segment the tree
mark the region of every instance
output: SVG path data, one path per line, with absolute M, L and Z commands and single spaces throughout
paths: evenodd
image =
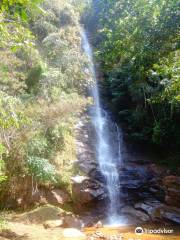
M 149 0 L 104 0 L 102 1 L 93 1 L 95 17 L 98 21 L 96 26 L 98 35 L 95 40 L 96 52 L 97 59 L 101 64 L 101 69 L 104 75 L 104 80 L 102 84 L 104 87 L 104 94 L 111 107 L 118 117 L 118 119 L 123 121 L 130 136 L 135 140 L 145 140 L 158 145 L 165 146 L 173 139 L 173 143 L 170 147 L 178 149 L 180 141 L 180 132 L 178 124 L 180 103 L 179 100 L 180 90 L 178 73 L 180 65 L 179 58 L 179 25 L 180 21 L 179 10 L 179 1 L 175 0 L 170 1 L 158 0 L 153 1 Z

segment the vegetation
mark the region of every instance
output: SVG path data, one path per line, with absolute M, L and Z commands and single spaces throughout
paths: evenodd
M 93 1 L 92 9 L 88 19 L 88 25 L 90 29 L 93 24 L 96 24 L 96 30 L 92 29 L 95 38 L 94 43 L 96 50 L 97 61 L 101 62 L 101 70 L 104 75 L 104 80 L 102 84 L 103 93 L 106 98 L 108 103 L 122 123 L 130 137 L 136 141 L 147 142 L 155 145 L 161 147 L 166 154 L 175 151 L 174 155 L 178 158 L 180 146 L 180 128 L 179 124 L 180 116 L 180 84 L 179 73 L 180 65 L 179 59 L 180 54 L 179 47 L 179 2 L 176 0 L 168 1 L 160 0 L 156 1 L 144 0 L 105 0 L 101 1 Z
M 78 115 L 85 107 L 87 102 L 82 93 L 86 90 L 85 74 L 83 70 L 84 66 L 86 60 L 82 53 L 81 48 L 79 18 L 79 11 L 71 1 L 65 1 L 55 0 L 51 1 L 31 0 L 17 0 L 9 1 L 3 0 L 0 4 L 0 53 L 1 57 L 0 68 L 0 188 L 1 194 L 0 199 L 2 204 L 5 199 L 10 197 L 16 200 L 21 194 L 18 187 L 24 178 L 31 179 L 37 187 L 39 184 L 48 186 L 57 185 L 62 187 L 66 186 L 70 191 L 70 178 L 73 172 L 72 163 L 76 157 L 75 150 L 74 134 L 73 129 L 76 123 Z

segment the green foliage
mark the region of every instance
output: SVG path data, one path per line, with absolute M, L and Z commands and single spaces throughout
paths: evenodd
M 42 183 L 48 183 L 46 182 L 55 183 L 56 181 L 56 172 L 55 168 L 52 164 L 51 165 L 47 159 L 36 157 L 30 156 L 32 157 L 28 157 L 27 161 L 28 169 L 29 172 L 36 180 L 41 182 Z
M 7 13 L 5 14 L 10 14 L 12 16 L 16 18 L 19 17 L 24 21 L 26 21 L 28 20 L 28 16 L 29 10 L 34 11 L 40 10 L 40 8 L 38 6 L 39 3 L 43 1 L 41 0 L 6 0 L 2 0 L 0 4 L 0 9 L 1 11 Z
M 79 10 L 72 4 L 71 0 L 67 1 L 51 0 L 53 1 L 25 0 L 16 0 L 8 1 L 4 0 L 0 2 L 0 52 L 1 56 L 0 71 L 0 144 L 0 185 L 1 196 L 0 201 L 5 202 L 5 196 L 11 196 L 15 197 L 23 178 L 28 178 L 31 174 L 35 183 L 43 185 L 46 184 L 60 186 L 65 188 L 71 191 L 71 177 L 73 173 L 73 162 L 76 157 L 73 128 L 81 111 L 85 108 L 87 101 L 80 95 L 86 90 L 87 84 L 85 80 L 84 68 L 86 60 L 82 53 L 81 46 L 79 18 Z M 4 188 L 5 184 L 9 187 Z M 21 188 L 23 192 L 23 186 Z
M 2 92 L 0 92 L 0 128 L 4 130 L 7 129 L 11 128 L 13 127 L 18 129 L 22 125 L 26 123 L 28 123 L 28 118 L 23 114 L 22 110 L 22 106 L 20 101 L 19 100 L 19 99 L 9 96 L 6 94 Z
M 24 92 L 26 88 L 25 81 L 26 76 L 24 62 L 12 53 L 11 51 L 7 50 L 1 50 L 0 52 L 1 56 L 0 71 L 0 90 L 12 95 L 19 93 L 23 93 Z M 22 71 L 23 69 L 24 71 L 24 72 Z M 21 68 L 21 72 L 20 70 Z
M 0 152 L 0 184 L 2 181 L 1 196 L 15 196 L 22 179 L 33 175 L 33 181 L 38 184 L 44 185 L 44 184 L 60 186 L 66 188 L 71 192 L 71 177 L 73 173 L 73 162 L 76 157 L 73 129 L 80 112 L 84 109 L 87 103 L 86 99 L 81 95 L 86 90 L 87 84 L 85 80 L 84 68 L 86 60 L 82 52 L 80 35 L 79 14 L 79 10 L 72 4 L 71 0 L 51 0 L 53 1 L 20 0 L 4 1 L 0 2 L 0 52 L 1 56 L 0 71 L 0 141 L 5 147 L 6 153 Z M 5 175 L 7 177 L 8 188 L 4 188 Z M 0 201 L 5 202 L 1 197 Z
M 36 92 L 38 92 L 38 88 L 39 84 L 42 74 L 42 66 L 40 65 L 38 65 L 33 68 L 31 68 L 29 72 L 26 80 L 26 84 L 28 89 L 26 89 L 30 92 L 38 93 Z
M 4 213 L 0 213 L 0 231 L 2 231 L 8 228 L 8 222 L 7 221 Z
M 7 153 L 6 152 L 6 148 L 1 144 L 0 145 L 0 184 L 6 180 L 7 180 L 7 177 L 5 175 L 5 163 L 3 159 L 3 154 Z
M 98 34 L 94 41 L 96 48 L 96 56 L 101 65 L 101 69 L 104 75 L 103 90 L 104 95 L 120 121 L 122 121 L 130 137 L 135 140 L 146 141 L 162 147 L 168 146 L 169 151 L 177 151 L 180 146 L 180 129 L 178 124 L 180 117 L 180 86 L 179 71 L 180 67 L 179 56 L 179 2 L 176 0 L 171 1 L 129 0 L 109 0 L 105 1 L 93 1 L 92 9 L 93 15 L 91 13 L 88 20 L 89 28 L 94 23 Z M 97 23 L 93 22 L 95 17 Z
M 36 136 L 32 136 L 34 137 L 27 142 L 27 147 L 26 152 L 27 150 L 27 155 L 31 156 L 34 155 L 38 157 L 44 157 L 48 156 L 48 143 L 47 139 L 43 136 L 42 135 L 38 135 Z

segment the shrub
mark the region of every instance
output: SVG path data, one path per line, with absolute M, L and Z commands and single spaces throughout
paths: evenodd
M 31 138 L 27 143 L 26 150 L 27 151 L 27 155 L 31 156 L 34 155 L 40 157 L 47 157 L 49 153 L 49 147 L 47 139 L 43 136 L 42 135 L 38 135 L 33 137 L 32 136 L 32 140 Z
M 1 144 L 0 145 L 0 184 L 6 180 L 7 178 L 5 174 L 5 163 L 3 159 L 3 154 L 7 153 L 6 152 L 6 151 L 5 147 Z
M 27 161 L 28 171 L 36 180 L 42 183 L 55 183 L 56 181 L 56 171 L 55 167 L 51 164 L 49 162 L 47 159 L 41 158 L 34 156 L 30 156 L 32 157 L 28 157 Z
M 36 94 L 38 91 L 39 82 L 42 74 L 42 70 L 43 72 L 41 65 L 38 65 L 36 66 L 29 71 L 26 81 L 27 88 L 28 92 L 32 92 Z

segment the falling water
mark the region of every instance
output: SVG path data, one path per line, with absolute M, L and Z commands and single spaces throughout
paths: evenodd
M 108 209 L 108 223 L 113 224 L 118 221 L 118 208 L 120 199 L 119 192 L 119 175 L 117 169 L 117 164 L 121 161 L 120 138 L 120 133 L 118 127 L 119 126 L 115 126 L 117 132 L 118 144 L 117 154 L 115 154 L 113 143 L 111 141 L 111 132 L 109 126 L 109 119 L 108 115 L 102 108 L 100 102 L 99 93 L 96 74 L 93 58 L 92 48 L 89 43 L 86 33 L 82 31 L 82 36 L 83 48 L 85 52 L 89 59 L 89 70 L 93 78 L 94 84 L 92 88 L 92 96 L 94 100 L 94 112 L 91 117 L 95 128 L 97 139 L 96 146 L 97 158 L 100 168 L 101 173 L 105 177 L 106 181 L 108 196 L 110 201 Z

